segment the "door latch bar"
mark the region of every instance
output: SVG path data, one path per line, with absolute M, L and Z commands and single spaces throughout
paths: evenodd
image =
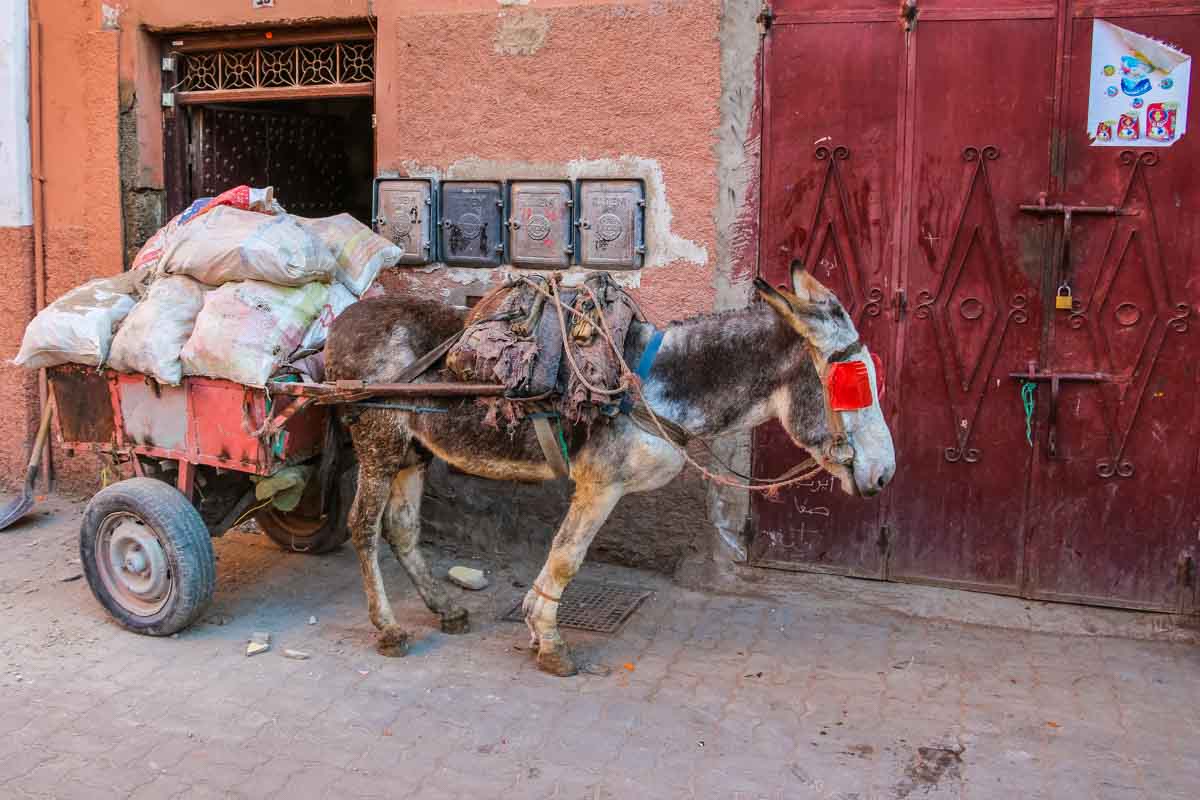
M 1043 371 L 1038 370 L 1035 365 L 1030 364 L 1026 372 L 1013 372 L 1009 374 L 1010 379 L 1026 382 L 1050 383 L 1051 393 L 1047 422 L 1047 451 L 1050 458 L 1057 458 L 1057 409 L 1061 382 L 1114 382 L 1114 376 L 1104 373 L 1094 372 L 1090 373 Z
M 1060 203 L 1048 204 L 1046 194 L 1040 193 L 1037 204 L 1022 204 L 1018 207 L 1021 212 L 1036 214 L 1040 216 L 1059 215 L 1063 217 L 1062 243 L 1059 253 L 1059 260 L 1055 270 L 1056 275 L 1055 286 L 1068 282 L 1068 272 L 1070 265 L 1070 247 L 1073 219 L 1073 215 L 1115 216 L 1138 215 L 1138 211 L 1125 210 L 1118 206 L 1069 205 Z

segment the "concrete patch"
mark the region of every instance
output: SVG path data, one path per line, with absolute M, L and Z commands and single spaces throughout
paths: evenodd
M 494 42 L 494 51 L 500 55 L 523 56 L 533 55 L 544 45 L 550 29 L 550 21 L 548 17 L 532 13 L 526 13 L 510 16 L 502 13 L 497 29 Z

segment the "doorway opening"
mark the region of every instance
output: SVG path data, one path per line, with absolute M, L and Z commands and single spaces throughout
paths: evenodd
M 189 143 L 189 199 L 212 196 L 236 185 L 274 186 L 276 199 L 291 213 L 312 217 L 348 212 L 365 224 L 370 224 L 374 148 L 371 99 L 358 97 L 231 104 L 194 105 L 187 107 Z
M 187 34 L 164 40 L 164 145 L 168 217 L 174 216 L 198 198 L 213 196 L 236 185 L 274 186 L 276 199 L 291 213 L 313 217 L 347 212 L 366 224 L 370 224 L 374 162 L 374 34 L 368 27 L 352 27 Z

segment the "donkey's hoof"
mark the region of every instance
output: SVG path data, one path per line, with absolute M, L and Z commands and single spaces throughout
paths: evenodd
M 377 651 L 382 655 L 388 657 L 402 657 L 408 654 L 409 638 L 406 632 L 398 628 L 388 628 L 381 633 L 377 643 Z
M 456 609 L 441 617 L 441 632 L 448 634 L 464 634 L 470 631 L 469 616 L 468 610 L 463 609 Z
M 578 670 L 568 648 L 563 645 L 552 650 L 544 647 L 539 650 L 537 658 L 537 665 L 540 670 L 559 677 L 567 677 L 576 675 Z

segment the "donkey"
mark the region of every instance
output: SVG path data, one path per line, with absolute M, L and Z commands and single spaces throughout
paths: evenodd
M 651 324 L 634 322 L 626 341 L 625 361 L 636 365 L 653 338 L 660 347 L 643 382 L 644 399 L 657 415 L 701 437 L 714 437 L 778 418 L 791 439 L 838 479 L 845 493 L 865 497 L 879 493 L 896 469 L 892 438 L 879 406 L 874 362 L 850 318 L 832 292 L 804 271 L 793 271 L 793 292 L 755 281 L 762 305 L 672 322 L 660 337 Z M 554 479 L 530 422 L 484 425 L 485 406 L 470 400 L 420 400 L 422 408 L 384 403 L 342 407 L 341 420 L 350 432 L 358 462 L 358 485 L 348 522 L 360 562 L 371 621 L 380 631 L 378 650 L 385 655 L 404 655 L 409 637 L 393 616 L 379 569 L 378 550 L 381 533 L 447 634 L 468 631 L 468 611 L 453 603 L 441 583 L 433 577 L 417 545 L 426 466 L 435 456 L 467 473 L 495 480 L 542 481 Z M 680 449 L 622 414 L 567 435 L 574 494 L 543 568 L 524 600 L 523 609 L 539 668 L 557 676 L 574 675 L 577 666 L 557 626 L 557 606 L 563 592 L 581 566 L 592 540 L 623 494 L 653 490 L 670 482 L 685 465 Z M 355 303 L 335 321 L 327 342 L 328 379 L 394 382 L 405 367 L 463 327 L 463 316 L 447 306 L 425 301 L 386 297 Z M 836 363 L 860 361 L 870 378 L 864 407 L 851 411 L 831 410 L 824 380 Z

